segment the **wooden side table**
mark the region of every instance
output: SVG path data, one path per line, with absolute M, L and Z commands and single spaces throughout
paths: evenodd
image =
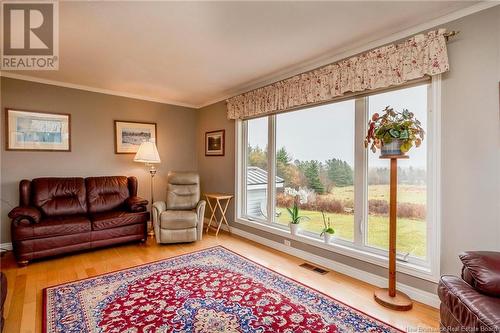
M 211 212 L 211 216 L 206 230 L 206 234 L 209 231 L 212 221 L 215 221 L 218 225 L 216 232 L 216 236 L 217 236 L 223 221 L 227 226 L 230 233 L 230 227 L 227 220 L 225 215 L 228 207 L 229 203 L 233 197 L 233 195 L 220 193 L 206 193 L 205 196 L 209 207 Z M 221 216 L 219 221 L 217 221 L 216 212 L 218 208 L 221 212 Z M 214 200 L 214 204 L 213 206 L 211 200 Z

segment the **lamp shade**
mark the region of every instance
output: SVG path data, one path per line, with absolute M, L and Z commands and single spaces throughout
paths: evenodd
M 134 158 L 135 163 L 136 162 L 151 163 L 159 163 L 161 162 L 159 154 L 157 149 L 155 143 L 147 141 L 146 141 L 142 143 L 141 144 Z

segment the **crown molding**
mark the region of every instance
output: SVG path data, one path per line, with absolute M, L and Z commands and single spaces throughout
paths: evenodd
M 221 93 L 221 96 L 209 100 L 200 104 L 194 104 L 184 103 L 172 100 L 141 95 L 71 83 L 60 81 L 44 79 L 32 76 L 18 74 L 7 72 L 0 72 L 0 76 L 16 79 L 52 85 L 75 89 L 129 98 L 197 109 L 205 107 L 232 97 L 273 83 L 293 76 L 346 58 L 408 37 L 415 34 L 484 10 L 500 5 L 500 2 L 494 1 L 481 1 L 475 4 L 429 21 L 376 40 L 362 40 L 351 46 L 335 50 L 335 53 L 328 53 L 308 61 L 301 62 L 300 64 L 289 66 L 283 69 L 234 87 Z
M 199 108 L 205 107 L 249 91 L 289 78 L 295 75 L 315 69 L 375 48 L 380 47 L 422 32 L 438 26 L 487 9 L 500 5 L 499 1 L 480 1 L 480 2 L 470 6 L 445 15 L 379 39 L 373 40 L 363 40 L 351 46 L 335 50 L 335 52 L 327 54 L 299 64 L 290 66 L 286 68 L 235 87 L 224 92 L 222 97 L 215 98 L 207 102 L 202 104 Z
M 0 76 L 3 77 L 27 81 L 63 87 L 92 92 L 135 99 L 166 104 L 191 108 L 197 109 L 201 106 L 197 105 L 184 103 L 167 99 L 157 98 L 125 92 L 100 88 L 54 80 L 45 79 L 32 76 L 18 74 L 14 73 L 6 72 L 0 72 Z

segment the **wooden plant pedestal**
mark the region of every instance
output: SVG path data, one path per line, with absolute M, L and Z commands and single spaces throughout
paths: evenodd
M 396 244 L 397 222 L 397 159 L 407 159 L 409 156 L 401 155 L 386 155 L 384 156 L 380 156 L 381 159 L 390 159 L 390 209 L 389 232 L 389 287 L 376 290 L 374 294 L 374 298 L 376 302 L 390 309 L 400 311 L 407 311 L 412 309 L 413 303 L 411 299 L 405 294 L 396 290 Z

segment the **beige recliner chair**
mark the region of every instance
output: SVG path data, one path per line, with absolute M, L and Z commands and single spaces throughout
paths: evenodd
M 191 242 L 202 239 L 204 213 L 206 202 L 200 199 L 200 192 L 199 175 L 192 172 L 169 172 L 167 180 L 167 202 L 158 201 L 153 203 L 153 224 L 157 243 L 170 243 Z

